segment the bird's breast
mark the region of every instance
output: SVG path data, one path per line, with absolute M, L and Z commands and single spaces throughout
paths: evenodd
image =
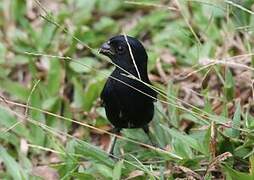
M 153 100 L 150 96 L 154 96 L 153 91 L 143 83 L 125 76 L 121 75 L 113 76 L 116 74 L 112 74 L 113 78 L 108 79 L 104 88 L 102 97 L 104 101 L 105 105 L 106 114 L 109 120 L 115 127 L 130 128 L 136 127 L 141 127 L 145 125 L 152 120 L 154 109 Z

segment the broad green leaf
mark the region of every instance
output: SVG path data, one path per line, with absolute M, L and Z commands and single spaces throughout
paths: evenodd
M 29 60 L 27 56 L 21 55 L 17 55 L 17 57 L 16 55 L 14 59 L 11 59 L 13 60 L 9 63 L 12 64 L 15 66 L 18 65 L 23 65 L 29 63 Z
M 113 14 L 118 12 L 118 11 L 122 5 L 122 2 L 120 1 L 110 0 L 106 0 L 108 1 L 100 0 L 102 1 L 97 1 L 99 10 L 102 12 L 109 14 Z M 107 3 L 107 5 L 104 4 Z
M 11 131 L 7 132 L 1 132 L 0 130 L 0 141 L 5 142 L 7 142 L 13 145 L 14 147 L 15 145 L 18 150 L 19 148 L 19 144 L 20 138 Z M 2 126 L 2 125 L 0 122 L 1 126 Z
M 113 180 L 121 180 L 121 177 L 123 165 L 123 160 L 119 161 L 115 164 L 113 171 Z
M 33 139 L 32 142 L 34 144 L 43 146 L 45 142 L 45 137 L 46 135 L 42 128 L 37 124 L 35 124 L 31 122 L 32 123 L 29 123 L 30 132 L 29 133 L 30 138 Z M 30 106 L 38 108 L 41 108 L 42 102 L 40 94 L 36 88 L 31 95 L 30 102 L 29 101 Z M 46 124 L 45 123 L 45 117 L 43 113 L 39 111 L 35 110 L 29 110 L 29 114 L 28 114 L 31 119 L 40 123 Z
M 171 143 L 171 138 L 169 134 L 163 130 L 162 126 L 160 125 L 161 123 L 163 124 L 168 121 L 168 118 L 166 113 L 163 108 L 161 103 L 159 102 L 158 101 L 155 105 L 155 110 L 153 119 L 150 126 L 150 130 L 152 134 L 155 138 L 155 142 L 159 147 L 163 147 Z
M 252 180 L 254 179 L 254 175 L 249 174 L 237 171 L 233 169 L 227 165 L 224 165 L 223 168 L 226 173 L 227 171 L 227 175 L 233 180 Z
M 57 102 L 59 99 L 59 97 L 55 96 L 56 97 L 51 97 L 49 98 L 44 100 L 42 104 L 42 109 L 46 110 L 51 111 L 53 107 Z
M 39 51 L 39 52 L 43 51 L 48 47 L 46 46 L 50 46 L 50 42 L 51 43 L 54 36 L 54 33 L 56 29 L 56 26 L 53 24 L 49 22 L 45 21 L 45 25 L 44 23 L 43 28 L 41 34 L 39 38 L 41 39 L 38 42 L 38 46 L 37 44 Z M 43 35 L 43 38 L 40 37 L 42 37 Z
M 81 24 L 83 25 L 93 17 L 92 11 L 94 10 L 96 1 L 86 0 L 75 0 L 72 2 L 74 6 L 75 4 L 76 10 L 75 14 L 74 12 L 73 14 L 70 10 L 70 14 L 67 16 L 70 17 L 71 15 L 71 19 L 74 23 L 75 25 L 76 23 L 78 28 Z
M 12 127 L 12 129 L 10 131 L 14 132 L 20 136 L 20 137 L 24 137 L 28 138 L 29 136 L 29 132 L 25 127 L 22 122 L 19 121 L 21 120 L 18 120 L 13 116 L 1 105 L 0 108 L 0 123 L 1 127 L 5 127 L 7 129 Z M 13 127 L 16 123 L 17 125 L 14 127 Z M 19 122 L 21 123 L 18 123 Z
M 91 80 L 87 85 L 84 92 L 84 109 L 89 111 L 92 106 L 94 102 L 100 95 L 102 89 L 104 85 L 104 80 Z
M 204 125 L 208 125 L 208 123 L 204 120 L 202 121 L 198 118 L 192 114 L 188 113 L 184 113 L 180 115 L 179 118 L 181 119 L 185 119 L 189 121 L 191 121 L 197 124 Z
M 51 60 L 50 58 L 50 67 L 48 72 L 47 83 L 47 93 L 51 96 L 59 95 L 58 94 L 60 89 L 60 86 L 63 80 L 63 74 L 64 76 L 62 69 L 61 70 L 61 65 L 60 60 L 56 58 L 52 58 Z
M 192 150 L 191 150 L 190 146 L 180 139 L 173 138 L 171 142 L 173 143 L 171 144 L 176 154 L 180 156 L 185 159 L 192 159 L 194 157 L 193 154 Z
M 12 1 L 11 2 L 11 10 L 12 18 L 15 19 L 15 20 L 20 22 L 24 20 L 23 16 L 24 18 L 26 11 L 26 1 L 24 0 L 14 0 Z
M 166 126 L 163 126 L 165 130 L 169 132 L 171 136 L 182 141 L 187 145 L 191 147 L 197 151 L 202 153 L 205 154 L 207 153 L 204 148 L 202 144 L 196 139 L 195 139 L 189 135 L 185 135 L 174 129 L 170 129 L 165 127 Z
M 118 28 L 117 23 L 114 23 L 116 22 L 112 19 L 108 17 L 103 17 L 99 20 L 101 21 L 96 22 L 94 25 L 94 29 L 98 31 L 103 31 L 104 33 L 108 31 L 112 32 L 113 30 L 113 32 L 117 30 Z
M 29 94 L 30 93 L 28 89 L 19 83 L 18 82 L 14 82 L 8 79 L 1 79 L 0 82 L 0 87 L 3 91 L 4 90 L 15 97 L 22 101 L 26 102 L 27 98 L 28 98 Z
M 0 145 L 0 158 L 4 163 L 4 165 L 6 166 L 7 172 L 14 178 L 12 179 L 18 180 L 22 180 L 26 178 L 24 177 L 28 177 L 27 176 L 24 171 L 23 171 L 19 165 L 11 155 L 9 154 L 8 153 L 5 148 Z
M 73 106 L 76 108 L 82 108 L 84 105 L 85 101 L 84 94 L 84 90 L 82 85 L 80 81 L 77 80 L 79 79 L 73 78 L 72 80 L 74 87 L 74 93 L 72 105 Z
M 88 73 L 92 71 L 92 68 L 94 68 L 94 65 L 97 64 L 97 60 L 95 58 L 89 57 L 83 57 L 85 58 L 75 59 L 75 61 L 71 61 L 69 64 L 70 68 L 74 71 L 78 73 Z
M 113 163 L 114 161 L 109 157 L 107 153 L 102 151 L 102 150 L 95 146 L 86 142 L 81 142 L 80 140 L 77 147 L 76 145 L 76 153 L 80 154 L 89 159 L 92 160 L 100 162 L 100 164 L 106 164 L 104 165 L 111 167 L 109 168 L 113 168 L 114 163 Z
M 98 172 L 104 177 L 108 178 L 113 179 L 112 169 L 105 165 L 101 164 L 97 163 L 99 164 L 96 164 L 94 165 Z
M 92 180 L 96 180 L 96 178 L 91 175 L 93 174 L 83 173 L 72 173 L 71 176 L 76 178 L 79 179 L 85 179 L 83 180 L 87 179 Z

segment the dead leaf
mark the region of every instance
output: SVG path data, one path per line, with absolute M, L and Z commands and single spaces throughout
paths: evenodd
M 160 53 L 160 57 L 163 62 L 169 64 L 176 65 L 176 60 L 175 56 L 174 56 L 166 49 L 162 50 L 162 52 Z
M 164 70 L 163 70 L 160 58 L 159 57 L 156 61 L 156 66 L 158 73 L 159 74 L 161 78 L 164 83 L 167 83 L 168 79 L 168 78 Z
M 213 168 L 214 169 L 216 165 L 217 165 L 223 161 L 230 157 L 232 157 L 232 154 L 230 152 L 226 152 L 222 154 L 221 154 L 218 156 L 212 161 L 211 161 L 206 170 L 205 177 L 209 171 L 210 172 Z
M 26 139 L 22 138 L 21 137 L 20 144 L 20 150 L 26 157 L 29 147 Z
M 125 180 L 133 179 L 133 178 L 144 175 L 144 171 L 136 170 L 132 172 L 131 172 Z
M 192 170 L 186 167 L 182 166 L 175 166 L 174 169 L 179 170 L 180 170 L 186 174 L 188 180 L 188 178 L 191 178 L 200 180 L 203 178 L 201 176 Z
M 42 179 L 47 180 L 56 180 L 60 179 L 59 175 L 57 171 L 57 170 L 54 169 L 47 166 L 37 166 L 39 167 L 34 167 L 32 170 L 32 175 L 41 177 Z
M 106 134 L 102 134 L 104 135 L 101 135 L 100 140 L 100 145 L 102 149 L 107 150 L 110 143 L 110 136 Z

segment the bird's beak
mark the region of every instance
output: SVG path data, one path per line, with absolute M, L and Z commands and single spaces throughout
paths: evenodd
M 115 54 L 114 50 L 112 48 L 108 42 L 104 42 L 106 43 L 102 44 L 101 48 L 99 49 L 99 53 L 102 54 L 106 55 L 107 56 L 111 56 Z

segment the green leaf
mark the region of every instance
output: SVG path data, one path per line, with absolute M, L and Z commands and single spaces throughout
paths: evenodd
M 118 29 L 117 23 L 112 19 L 108 17 L 102 17 L 99 22 L 95 23 L 94 26 L 94 30 L 101 31 L 103 31 L 103 33 L 109 32 L 113 33 L 111 32 L 116 32 Z
M 43 130 L 38 124 L 30 123 L 29 122 L 29 126 L 30 130 L 29 135 L 32 140 L 32 143 L 43 146 L 45 142 L 45 138 L 46 134 Z M 36 90 L 31 94 L 30 103 L 29 101 L 30 106 L 38 108 L 41 108 L 42 104 L 42 99 L 39 92 Z M 29 117 L 35 121 L 45 124 L 45 116 L 42 112 L 35 110 L 29 110 Z
M 178 95 L 179 87 L 175 87 L 171 81 L 168 85 L 168 97 L 170 97 L 169 102 L 170 103 L 172 103 L 172 105 L 170 104 L 168 105 L 168 109 L 169 113 L 170 123 L 175 127 L 179 127 L 179 117 L 178 113 L 179 115 L 178 109 L 175 104 L 176 103 L 176 99 Z
M 123 160 L 119 161 L 118 161 L 115 166 L 113 170 L 113 180 L 120 180 L 121 178 L 121 174 L 123 166 Z
M 240 126 L 241 116 L 241 106 L 239 101 L 237 101 L 236 105 L 236 109 L 233 117 L 232 124 L 232 128 L 229 128 L 225 129 L 224 134 L 225 132 L 226 136 L 228 136 L 232 138 L 239 138 L 240 134 L 240 129 L 239 131 Z
M 29 63 L 29 58 L 28 60 L 27 56 L 20 55 L 16 55 L 14 60 L 13 58 L 10 63 L 14 65 L 14 66 L 19 65 L 23 65 L 27 63 Z
M 0 64 L 4 63 L 5 61 L 5 57 L 6 49 L 3 43 L 0 42 Z
M 6 91 L 7 92 L 20 100 L 24 101 L 25 103 L 28 97 L 30 92 L 29 93 L 29 89 L 28 89 L 22 85 L 20 83 L 11 81 L 7 79 L 0 79 L 0 85 L 1 89 Z
M 254 155 L 253 155 L 252 156 L 251 155 L 249 159 L 250 163 L 250 172 L 254 178 Z
M 239 101 L 237 101 L 236 108 L 236 110 L 233 117 L 232 126 L 233 126 L 232 131 L 232 137 L 234 138 L 238 138 L 240 134 L 239 127 L 240 129 L 241 114 L 241 106 Z
M 58 94 L 63 77 L 63 70 L 62 72 L 61 67 L 60 60 L 56 58 L 54 58 L 50 60 L 50 68 L 48 72 L 47 83 L 47 92 L 50 96 L 54 96 Z
M 76 148 L 76 153 L 80 154 L 89 159 L 91 159 L 97 161 L 110 167 L 113 167 L 114 162 L 107 154 L 97 147 L 94 146 L 88 143 L 79 141 L 78 147 L 77 145 Z
M 70 68 L 74 71 L 78 73 L 88 73 L 92 71 L 92 67 L 96 64 L 97 64 L 97 62 L 95 58 L 89 57 L 83 57 L 85 58 L 75 59 L 75 61 L 71 61 L 69 64 Z
M 54 34 L 56 27 L 56 26 L 49 22 L 45 21 L 45 23 L 42 30 L 41 35 L 40 37 L 39 35 L 40 40 L 38 42 L 38 46 L 39 52 L 43 51 L 50 44 L 52 39 L 53 39 Z M 41 38 L 42 37 L 44 38 Z
M 97 170 L 103 177 L 110 178 L 110 179 L 113 178 L 112 173 L 112 169 L 105 165 L 101 164 L 96 164 L 94 165 Z
M 10 130 L 18 134 L 19 136 L 28 138 L 29 133 L 28 131 L 22 123 L 20 123 L 14 127 L 13 125 L 17 123 L 18 122 L 16 118 L 14 116 L 10 115 L 10 113 L 1 106 L 0 107 L 0 125 L 3 127 L 8 128 L 12 127 L 14 128 Z
M 70 175 L 78 179 L 86 179 L 89 180 L 87 179 L 91 180 L 95 180 L 97 179 L 90 174 L 86 173 L 73 173 Z
M 182 141 L 187 145 L 191 147 L 197 151 L 202 153 L 205 154 L 207 153 L 205 149 L 201 143 L 196 139 L 195 139 L 189 135 L 185 135 L 174 129 L 170 129 L 164 126 L 163 126 L 165 130 L 169 132 L 171 136 Z
M 57 97 L 51 97 L 47 99 L 44 100 L 42 104 L 42 108 L 45 110 L 51 111 L 53 107 L 57 102 L 59 99 L 59 97 L 55 96 Z
M 6 167 L 8 174 L 9 174 L 14 178 L 12 179 L 18 180 L 22 180 L 27 176 L 24 171 L 23 171 L 19 165 L 11 155 L 6 151 L 4 147 L 0 146 L 0 158 L 4 163 L 4 164 Z
M 179 119 L 185 119 L 189 121 L 191 121 L 197 124 L 203 125 L 207 125 L 209 124 L 205 122 L 205 120 L 202 121 L 192 114 L 188 113 L 184 113 L 180 115 Z M 199 118 L 201 118 L 200 116 Z
M 234 79 L 232 74 L 229 68 L 226 68 L 225 77 L 224 91 L 226 98 L 226 100 L 231 101 L 234 97 Z
M 14 0 L 12 1 L 11 2 L 11 6 L 12 4 L 11 8 L 12 18 L 20 22 L 24 20 L 23 16 L 24 18 L 26 11 L 26 1 L 24 0 Z
M 84 103 L 84 109 L 89 111 L 92 106 L 94 102 L 99 96 L 102 89 L 104 85 L 104 80 L 91 80 L 87 85 L 85 90 L 84 99 L 85 100 Z
M 102 12 L 109 13 L 107 14 L 113 13 L 111 14 L 118 12 L 118 11 L 120 8 L 122 4 L 122 2 L 120 1 L 110 0 L 106 0 L 108 1 L 97 1 L 99 10 Z M 105 4 L 106 2 L 106 6 Z
M 223 168 L 226 173 L 227 171 L 227 175 L 231 178 L 233 179 L 231 180 L 253 180 L 254 178 L 254 176 L 253 176 L 249 174 L 237 171 L 233 169 L 227 165 L 224 165 Z
M 185 159 L 192 159 L 194 156 L 192 151 L 189 145 L 185 143 L 182 140 L 174 138 L 172 141 L 172 145 L 174 149 L 174 150 L 177 154 L 178 155 L 184 158 Z
M 82 27 L 88 21 L 91 19 L 92 15 L 92 11 L 94 10 L 96 1 L 86 0 L 73 0 L 75 1 L 71 1 L 75 7 L 75 13 L 72 13 L 70 10 L 70 13 L 68 17 L 72 16 L 71 19 L 76 25 L 82 24 Z
M 84 92 L 83 87 L 80 81 L 77 80 L 77 78 L 72 78 L 72 80 L 74 87 L 74 95 L 72 105 L 76 108 L 82 108 L 84 105 L 85 101 L 84 96 Z
M 4 141 L 2 142 L 7 142 L 13 145 L 14 147 L 15 145 L 18 150 L 19 148 L 19 144 L 20 138 L 16 135 L 10 131 L 8 132 L 3 132 L 5 133 L 0 132 L 0 139 Z

